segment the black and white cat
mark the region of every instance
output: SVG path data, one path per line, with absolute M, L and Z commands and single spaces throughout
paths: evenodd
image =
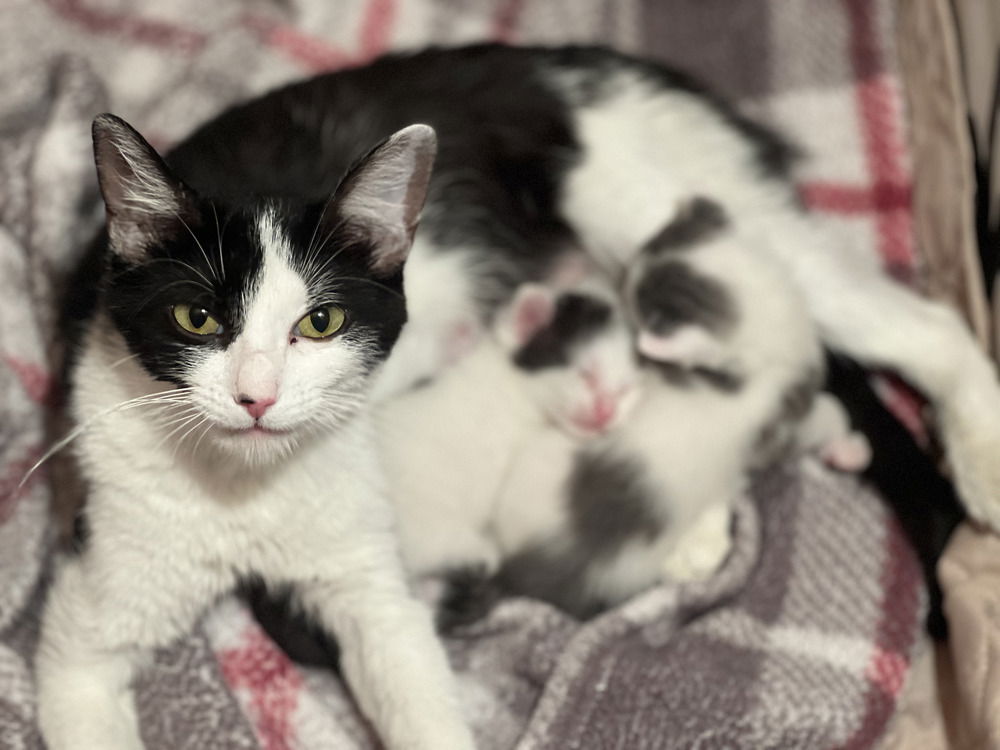
M 107 212 L 107 253 L 95 308 L 88 317 L 73 374 L 72 414 L 82 429 L 75 445 L 89 490 L 85 515 L 90 534 L 80 555 L 60 560 L 44 611 L 37 666 L 39 725 L 49 749 L 116 750 L 142 748 L 129 682 L 155 649 L 184 634 L 214 600 L 248 578 L 294 588 L 298 604 L 341 643 L 341 666 L 359 704 L 388 748 L 473 748 L 471 733 L 462 719 L 449 668 L 426 608 L 411 598 L 405 581 L 366 404 L 373 374 L 389 352 L 406 318 L 401 274 L 424 198 L 435 152 L 434 132 L 418 124 L 393 135 L 349 171 L 329 201 L 309 207 L 278 199 L 211 201 L 174 177 L 148 144 L 121 120 L 105 114 L 94 123 L 96 161 Z
M 396 511 L 402 551 L 408 571 L 415 576 L 473 567 L 492 572 L 499 566 L 499 549 L 490 527 L 502 487 L 510 480 L 514 459 L 528 441 L 551 426 L 574 444 L 608 431 L 623 420 L 638 397 L 639 370 L 634 351 L 634 337 L 612 287 L 594 275 L 563 289 L 531 282 L 520 287 L 511 302 L 498 312 L 489 335 L 484 337 L 467 356 L 429 384 L 386 401 L 376 410 L 375 421 L 387 480 Z
M 247 190 L 320 202 L 330 193 L 349 164 L 381 139 L 412 122 L 426 122 L 438 131 L 439 155 L 422 224 L 407 271 L 409 322 L 387 364 L 379 391 L 386 395 L 433 374 L 448 363 L 448 343 L 454 328 L 483 330 L 491 311 L 523 281 L 542 278 L 567 246 L 584 246 L 612 272 L 621 272 L 645 244 L 668 223 L 688 195 L 707 195 L 724 205 L 750 243 L 783 262 L 805 294 L 807 306 L 825 344 L 864 364 L 894 370 L 929 397 L 964 502 L 971 516 L 1000 529 L 1000 383 L 993 368 L 952 309 L 920 298 L 836 244 L 801 210 L 789 173 L 794 153 L 778 136 L 735 112 L 683 74 L 606 49 L 589 47 L 531 48 L 481 45 L 386 56 L 364 67 L 332 73 L 281 89 L 224 113 L 183 142 L 168 159 L 192 185 L 209 187 L 212 195 L 245 194 Z

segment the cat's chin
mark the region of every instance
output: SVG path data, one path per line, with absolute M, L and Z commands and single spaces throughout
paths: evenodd
M 276 463 L 289 457 L 299 444 L 299 431 L 287 429 L 274 429 L 256 425 L 240 429 L 222 428 L 215 428 L 212 442 L 219 451 L 231 458 L 248 465 L 263 465 Z

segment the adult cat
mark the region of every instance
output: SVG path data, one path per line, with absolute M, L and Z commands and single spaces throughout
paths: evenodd
M 89 490 L 84 515 L 90 534 L 80 554 L 61 560 L 45 606 L 37 663 L 39 727 L 50 749 L 129 750 L 142 747 L 129 682 L 156 649 L 184 634 L 215 599 L 249 578 L 296 589 L 297 602 L 343 646 L 342 669 L 361 708 L 389 748 L 472 748 L 472 736 L 460 716 L 448 666 L 426 609 L 409 596 L 365 404 L 373 373 L 389 351 L 405 320 L 401 273 L 422 204 L 434 155 L 434 131 L 416 124 L 386 140 L 349 172 L 328 204 L 307 209 L 277 200 L 208 201 L 175 178 L 141 137 L 116 117 L 104 115 L 94 122 L 95 160 L 107 211 L 107 241 L 94 308 L 82 323 L 83 336 L 72 373 L 72 413 L 81 430 L 75 446 Z

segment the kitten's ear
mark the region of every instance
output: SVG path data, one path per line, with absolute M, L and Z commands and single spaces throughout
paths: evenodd
M 362 232 L 373 245 L 372 270 L 385 274 L 391 274 L 400 268 L 408 255 L 426 196 L 436 152 L 436 135 L 431 126 L 416 124 L 400 130 L 378 146 L 351 169 L 338 188 L 337 195 L 340 216 L 355 230 Z
M 511 302 L 498 313 L 494 328 L 499 342 L 507 349 L 511 351 L 521 348 L 540 330 L 551 322 L 555 316 L 556 306 L 556 296 L 554 291 L 548 287 L 538 283 L 525 283 L 518 288 Z
M 182 216 L 192 212 L 192 198 L 181 183 L 171 174 L 161 158 L 145 139 L 122 119 L 110 114 L 102 114 L 94 120 L 92 131 L 99 184 L 105 203 L 110 244 L 113 251 L 128 262 L 139 262 L 152 246 L 177 229 Z

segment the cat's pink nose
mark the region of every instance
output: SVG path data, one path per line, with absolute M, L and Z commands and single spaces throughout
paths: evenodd
M 240 394 L 236 399 L 239 404 L 243 406 L 254 419 L 260 419 L 275 402 L 276 398 L 260 398 L 256 399 L 245 394 Z

